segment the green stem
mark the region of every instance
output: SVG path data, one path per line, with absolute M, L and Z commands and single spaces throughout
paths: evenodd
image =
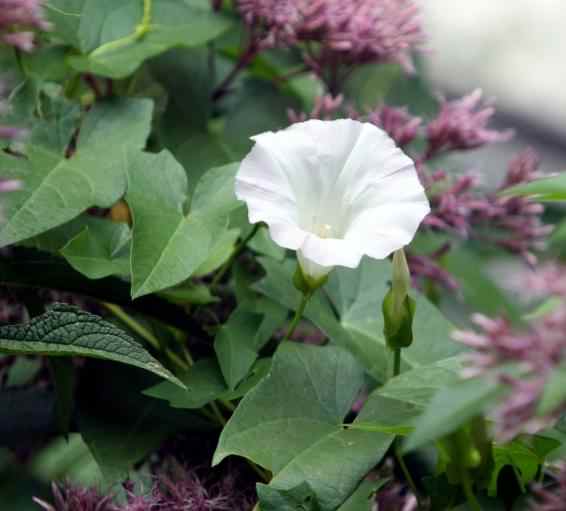
M 102 302 L 102 305 L 127 326 L 150 344 L 151 346 L 157 350 L 161 350 L 161 344 L 155 335 L 129 315 L 119 306 L 114 304 Z
M 407 466 L 405 462 L 401 453 L 400 438 L 396 436 L 393 447 L 395 456 L 401 470 L 406 480 L 409 487 L 419 503 L 419 510 L 420 508 L 420 496 L 417 487 Z
M 253 228 L 249 234 L 238 244 L 233 252 L 229 258 L 215 275 L 211 283 L 212 288 L 216 287 L 233 264 L 246 247 L 249 242 L 257 233 L 259 229 L 260 224 L 255 224 Z
M 308 293 L 304 294 L 303 293 L 301 301 L 297 309 L 289 327 L 285 336 L 282 342 L 287 341 L 291 337 L 300 321 L 302 317 L 309 300 L 312 295 L 312 291 Z
M 421 498 L 414 480 L 405 462 L 401 452 L 400 436 L 397 436 L 393 442 L 393 446 L 394 454 L 409 487 L 419 503 L 419 509 L 421 509 Z M 395 348 L 393 351 L 394 358 L 393 363 L 393 378 L 399 375 L 401 371 L 401 348 Z
M 143 36 L 150 30 L 151 24 L 152 4 L 152 0 L 143 0 L 143 17 L 141 22 L 136 28 L 136 34 L 138 38 Z
M 473 492 L 471 483 L 468 472 L 464 469 L 462 472 L 462 484 L 465 496 L 469 506 L 473 511 L 482 511 L 478 501 L 477 501 L 476 497 Z
M 226 420 L 219 409 L 215 401 L 210 401 L 210 406 L 212 410 L 214 415 L 218 421 L 222 426 L 226 426 Z
M 163 349 L 159 340 L 153 333 L 128 314 L 119 306 L 111 303 L 101 302 L 104 307 L 135 333 L 145 340 L 155 349 L 159 351 L 163 350 L 169 359 L 181 369 L 184 371 L 188 370 L 192 364 L 192 359 L 186 347 L 184 348 L 186 352 L 187 362 L 183 361 L 178 355 L 168 348 Z
M 394 377 L 399 375 L 401 371 L 401 348 L 395 348 L 394 351 L 393 378 Z

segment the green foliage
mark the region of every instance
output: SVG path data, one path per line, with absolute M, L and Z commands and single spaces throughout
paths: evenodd
M 274 501 L 303 500 L 312 492 L 311 505 L 316 501 L 321 509 L 333 509 L 340 505 L 353 490 L 364 473 L 381 458 L 393 439 L 392 435 L 366 432 L 352 428 L 344 428 L 342 423 L 363 383 L 363 371 L 354 358 L 343 349 L 332 347 L 316 347 L 289 343 L 281 346 L 274 358 L 272 369 L 266 378 L 247 394 L 222 432 L 213 463 L 218 464 L 228 455 L 237 454 L 248 458 L 274 473 L 269 487 L 278 491 L 262 490 L 269 507 Z
M 561 201 L 566 201 L 566 175 L 560 174 L 555 176 L 539 179 L 526 184 L 517 185 L 505 190 L 501 195 L 508 196 L 526 196 L 538 201 L 548 202 Z
M 406 469 L 432 510 L 473 509 L 476 498 L 482 509 L 520 508 L 535 481 L 547 482 L 549 460 L 564 458 L 566 440 L 562 421 L 542 435 L 522 435 L 503 445 L 493 439 L 493 409 L 511 394 L 499 377 L 506 367 L 466 381 L 460 377 L 466 366 L 465 347 L 451 340 L 453 328 L 468 328 L 470 312 L 506 317 L 517 330 L 560 309 L 563 299 L 551 297 L 531 311 L 499 287 L 488 266 L 500 253 L 480 242 L 422 229 L 407 249 L 407 255 L 428 255 L 456 280 L 460 289 L 450 293 L 426 278 L 410 291 L 411 276 L 405 267 L 400 305 L 390 288 L 394 277 L 390 261 L 365 258 L 356 269 L 335 267 L 310 299 L 291 341 L 280 342 L 303 298 L 292 283 L 297 267 L 296 254 L 274 243 L 264 225 L 251 226 L 246 208 L 235 197 L 235 175 L 256 134 L 288 127 L 291 112 L 311 112 L 322 96 L 343 94 L 343 115 L 351 107 L 362 116 L 386 103 L 422 117 L 422 131 L 404 150 L 415 160 L 426 143 L 424 124 L 438 113 L 438 100 L 420 74 L 407 76 L 398 63 L 347 64 L 335 78 L 325 68 L 315 72 L 302 53 L 317 53 L 317 44 L 265 50 L 260 25 L 244 26 L 236 2 L 223 2 L 217 11 L 210 0 L 47 0 L 43 5 L 51 28 L 37 34 L 37 49 L 28 53 L 0 47 L 0 64 L 13 87 L 7 108 L 0 104 L 1 126 L 18 126 L 28 131 L 23 139 L 1 141 L 0 178 L 20 180 L 20 189 L 2 194 L 0 217 L 2 317 L 18 316 L 23 321 L 0 328 L 0 501 L 15 511 L 34 509 L 32 494 L 49 502 L 49 482 L 65 480 L 98 487 L 125 503 L 124 480 L 138 480 L 172 457 L 198 467 L 205 483 L 236 467 L 255 488 L 261 511 L 371 511 L 374 493 L 389 484 L 410 483 Z M 559 175 L 506 189 L 503 195 L 543 201 L 566 200 L 565 177 Z M 533 415 L 559 414 L 565 400 L 563 364 L 550 370 Z M 106 314 L 103 318 L 70 305 L 56 304 L 41 315 L 43 304 L 68 296 Z M 562 250 L 566 227 L 562 221 L 552 237 L 553 248 Z M 392 348 L 401 348 L 400 367 L 395 367 Z M 449 172 L 454 162 L 447 158 L 439 162 Z M 223 461 L 233 455 L 246 459 L 245 463 Z

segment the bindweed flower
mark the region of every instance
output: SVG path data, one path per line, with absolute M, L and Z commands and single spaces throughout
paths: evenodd
M 265 222 L 268 226 L 271 237 L 281 247 L 296 250 L 302 273 L 314 282 L 324 279 L 334 266 L 357 267 L 364 254 L 377 259 L 382 259 L 411 241 L 419 225 L 430 209 L 424 190 L 418 179 L 413 161 L 400 150 L 386 133 L 373 125 L 348 119 L 332 121 L 312 120 L 297 124 L 278 132 L 268 132 L 252 137 L 256 144 L 243 161 L 236 177 L 236 196 L 247 203 L 250 223 Z

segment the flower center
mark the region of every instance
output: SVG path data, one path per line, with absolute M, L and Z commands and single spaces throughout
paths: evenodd
M 318 235 L 319 237 L 324 239 L 331 238 L 335 237 L 334 229 L 332 225 L 328 224 L 316 224 L 314 228 L 314 234 Z

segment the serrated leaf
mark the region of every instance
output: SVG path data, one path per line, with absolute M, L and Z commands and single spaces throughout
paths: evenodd
M 130 272 L 130 231 L 128 225 L 107 221 L 94 223 L 88 226 L 72 239 L 61 249 L 61 253 L 74 269 L 91 279 L 97 279 L 115 275 L 128 276 Z
M 342 423 L 354 400 L 363 381 L 363 370 L 346 350 L 335 347 L 321 347 L 285 342 L 274 356 L 272 369 L 268 376 L 246 395 L 223 430 L 212 462 L 217 465 L 227 456 L 235 454 L 248 458 L 273 472 L 274 476 L 269 486 L 272 490 L 287 491 L 308 483 L 322 510 L 336 509 L 353 491 L 361 479 L 381 458 L 393 439 L 392 435 L 343 428 Z
M 95 315 L 66 304 L 55 304 L 45 313 L 24 324 L 0 326 L 0 351 L 17 354 L 31 354 L 53 356 L 78 356 L 100 358 L 132 365 L 154 373 L 183 388 L 183 384 L 148 352 L 124 331 Z
M 79 38 L 83 52 L 89 52 L 87 56 L 71 57 L 67 61 L 80 72 L 90 72 L 116 79 L 126 77 L 132 73 L 146 60 L 175 47 L 194 47 L 202 45 L 218 37 L 232 26 L 234 21 L 220 13 L 212 13 L 210 6 L 203 4 L 197 5 L 189 0 L 153 0 L 151 7 L 149 24 L 144 35 L 137 32 L 144 15 L 143 4 L 136 0 L 123 0 L 118 3 L 112 0 L 86 0 L 82 13 L 79 30 Z
M 69 160 L 43 146 L 27 145 L 26 150 L 27 160 L 2 156 L 2 167 L 13 170 L 9 176 L 23 179 L 23 189 L 9 194 L 5 202 L 5 213 L 6 221 L 0 230 L 0 246 L 11 244 L 34 236 L 69 221 L 90 207 L 94 206 L 109 207 L 124 193 L 126 184 L 126 170 L 124 166 L 124 155 L 126 150 L 139 151 L 144 147 L 149 131 L 152 113 L 152 101 L 137 99 L 130 99 L 97 104 L 90 112 L 82 126 L 77 154 Z
M 133 219 L 132 264 L 132 296 L 136 298 L 180 283 L 192 275 L 211 255 L 218 239 L 227 229 L 227 214 L 240 205 L 234 195 L 234 177 L 238 165 L 230 165 L 213 169 L 206 173 L 196 186 L 188 215 L 186 209 L 188 199 L 187 180 L 184 170 L 176 160 L 166 151 L 156 155 L 143 154 L 135 155 L 130 167 L 136 169 L 128 176 L 128 190 L 125 198 L 131 210 Z

